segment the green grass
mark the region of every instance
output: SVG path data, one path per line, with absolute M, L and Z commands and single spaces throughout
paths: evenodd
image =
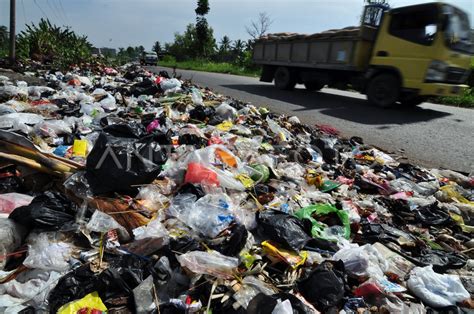
M 158 61 L 158 66 L 171 67 L 175 67 L 180 69 L 201 71 L 230 74 L 247 76 L 252 77 L 257 77 L 261 74 L 259 69 L 251 69 L 233 64 L 229 63 L 218 63 L 207 61 L 197 61 L 199 60 L 177 62 L 173 60 L 165 60 L 167 59 Z
M 472 88 L 467 90 L 464 94 L 459 96 L 443 97 L 439 97 L 434 99 L 433 101 L 440 104 L 455 106 L 459 107 L 474 108 L 474 88 Z

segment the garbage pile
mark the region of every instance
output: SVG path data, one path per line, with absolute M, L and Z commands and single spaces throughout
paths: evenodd
M 474 276 L 474 177 L 448 170 L 428 169 L 405 162 L 365 143 L 359 137 L 341 138 L 333 127 L 325 125 L 315 127 L 302 124 L 297 117 L 277 115 L 265 109 L 231 99 L 170 76 L 165 72 L 153 74 L 139 67 L 130 66 L 118 69 L 106 68 L 101 72 L 79 69 L 66 73 L 51 71 L 39 72 L 45 86 L 34 86 L 0 77 L 0 240 L 1 270 L 0 307 L 4 313 L 56 312 L 61 313 L 319 313 L 424 313 L 432 309 L 438 311 L 473 310 Z

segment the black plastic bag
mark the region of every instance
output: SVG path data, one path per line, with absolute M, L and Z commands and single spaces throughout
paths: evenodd
M 189 112 L 190 118 L 194 120 L 201 121 L 205 121 L 206 119 L 210 119 L 215 113 L 215 109 L 211 107 L 207 107 L 200 105 L 198 105 L 193 109 Z
M 247 314 L 271 314 L 276 306 L 279 299 L 282 301 L 289 300 L 291 304 L 294 313 L 299 313 L 303 314 L 312 312 L 311 308 L 305 304 L 295 296 L 292 294 L 283 292 L 269 296 L 262 293 L 257 294 L 249 303 L 247 310 Z
M 422 253 L 419 257 L 415 258 L 421 265 L 425 266 L 432 265 L 434 271 L 441 273 L 445 272 L 449 269 L 459 269 L 463 267 L 467 262 L 465 258 L 458 254 L 453 252 L 449 252 L 438 250 L 433 250 L 431 251 Z
M 312 239 L 305 230 L 309 229 L 305 227 L 304 222 L 293 216 L 281 212 L 270 210 L 257 213 L 258 230 L 261 235 L 268 238 L 268 239 L 284 245 L 296 251 L 300 250 Z
M 208 241 L 208 246 L 224 255 L 229 256 L 237 256 L 239 252 L 243 249 L 246 243 L 248 235 L 248 232 L 244 225 L 237 224 L 233 224 L 229 229 L 231 235 L 225 235 L 221 237 L 214 239 Z
M 128 138 L 133 138 L 137 139 L 141 138 L 146 135 L 146 131 L 142 125 L 135 122 L 130 122 L 126 124 L 124 123 L 111 124 L 104 127 L 103 131 L 115 137 Z
M 56 286 L 51 291 L 48 298 L 51 313 L 56 313 L 61 306 L 69 302 L 82 298 L 91 292 L 98 291 L 99 283 L 98 276 L 90 270 L 90 265 L 84 265 L 67 274 L 60 278 Z
M 447 212 L 443 210 L 438 207 L 437 202 L 428 206 L 418 208 L 415 212 L 417 220 L 424 225 L 429 226 L 435 226 L 446 225 L 451 222 L 451 217 Z
M 305 278 L 298 283 L 298 291 L 303 295 L 306 300 L 316 307 L 317 310 L 323 312 L 333 311 L 342 307 L 343 300 L 346 286 L 345 271 L 343 262 L 341 261 L 334 262 L 330 261 L 326 261 L 321 264 Z
M 20 174 L 17 170 L 15 165 L 8 165 L 0 168 L 0 193 L 4 193 L 19 192 L 22 190 L 22 182 Z
M 56 192 L 47 191 L 33 199 L 29 205 L 18 207 L 10 214 L 9 218 L 20 224 L 25 226 L 31 229 L 36 228 L 48 230 L 58 230 L 67 223 L 73 221 L 75 218 L 75 206 L 64 196 Z
M 165 163 L 167 159 L 167 153 L 166 148 L 154 141 L 153 136 L 146 137 L 139 140 L 114 137 L 102 132 L 96 142 L 91 152 L 87 158 L 87 166 L 86 177 L 94 194 L 101 194 L 111 192 L 121 192 L 132 194 L 137 192 L 135 185 L 146 184 L 151 183 L 157 176 L 161 169 L 161 165 Z

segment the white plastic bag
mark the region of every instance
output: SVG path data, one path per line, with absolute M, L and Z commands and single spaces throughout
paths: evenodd
M 377 279 L 383 279 L 388 267 L 387 261 L 383 257 L 372 245 L 368 244 L 360 247 L 350 246 L 346 246 L 334 254 L 333 260 L 342 260 L 347 271 L 356 276 L 365 276 Z
M 260 293 L 267 295 L 272 295 L 277 292 L 270 286 L 268 284 L 253 276 L 246 276 L 242 282 L 242 286 L 233 296 L 236 301 L 245 309 L 247 309 L 248 305 L 253 298 Z
M 427 304 L 434 307 L 444 307 L 454 305 L 459 302 L 469 299 L 470 295 L 461 282 L 459 275 L 439 274 L 433 271 L 432 265 L 425 267 L 416 267 L 411 271 L 410 276 L 407 282 L 407 285 L 411 292 Z
M 133 229 L 133 233 L 135 240 L 138 240 L 148 238 L 160 238 L 164 239 L 164 244 L 167 244 L 169 240 L 169 234 L 167 230 L 163 224 L 158 220 L 160 219 L 154 219 L 149 223 L 145 226 L 143 226 Z
M 29 238 L 31 241 L 28 247 L 28 255 L 23 264 L 30 268 L 48 270 L 62 272 L 68 270 L 70 266 L 69 267 L 68 261 L 71 257 L 72 249 L 68 243 L 57 241 L 57 242 L 50 239 L 51 234 L 47 233 L 41 233 L 37 234 L 30 234 Z
M 277 301 L 277 304 L 274 309 L 273 308 L 272 314 L 293 314 L 293 309 L 290 300 L 281 301 L 279 298 Z

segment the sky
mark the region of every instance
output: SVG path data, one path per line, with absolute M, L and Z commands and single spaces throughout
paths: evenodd
M 16 0 L 17 5 L 17 31 L 23 30 L 25 24 L 36 23 L 43 17 L 48 17 L 53 24 L 71 26 L 73 30 L 80 34 L 87 35 L 91 43 L 97 47 L 110 47 L 114 48 L 143 45 L 149 51 L 155 41 L 172 42 L 176 32 L 183 33 L 187 24 L 195 22 L 195 14 L 196 0 L 32 0 Z M 314 33 L 335 28 L 357 25 L 362 12 L 363 0 L 210 0 L 210 11 L 207 17 L 208 22 L 214 30 L 214 34 L 218 42 L 225 34 L 232 40 L 249 38 L 244 27 L 257 19 L 259 12 L 267 12 L 273 21 L 269 32 L 285 32 Z M 474 0 L 446 0 L 445 2 L 460 7 L 468 13 L 474 29 Z M 9 25 L 9 0 L 0 0 L 0 25 Z M 390 0 L 391 7 L 399 7 L 412 4 L 431 2 L 426 0 Z

